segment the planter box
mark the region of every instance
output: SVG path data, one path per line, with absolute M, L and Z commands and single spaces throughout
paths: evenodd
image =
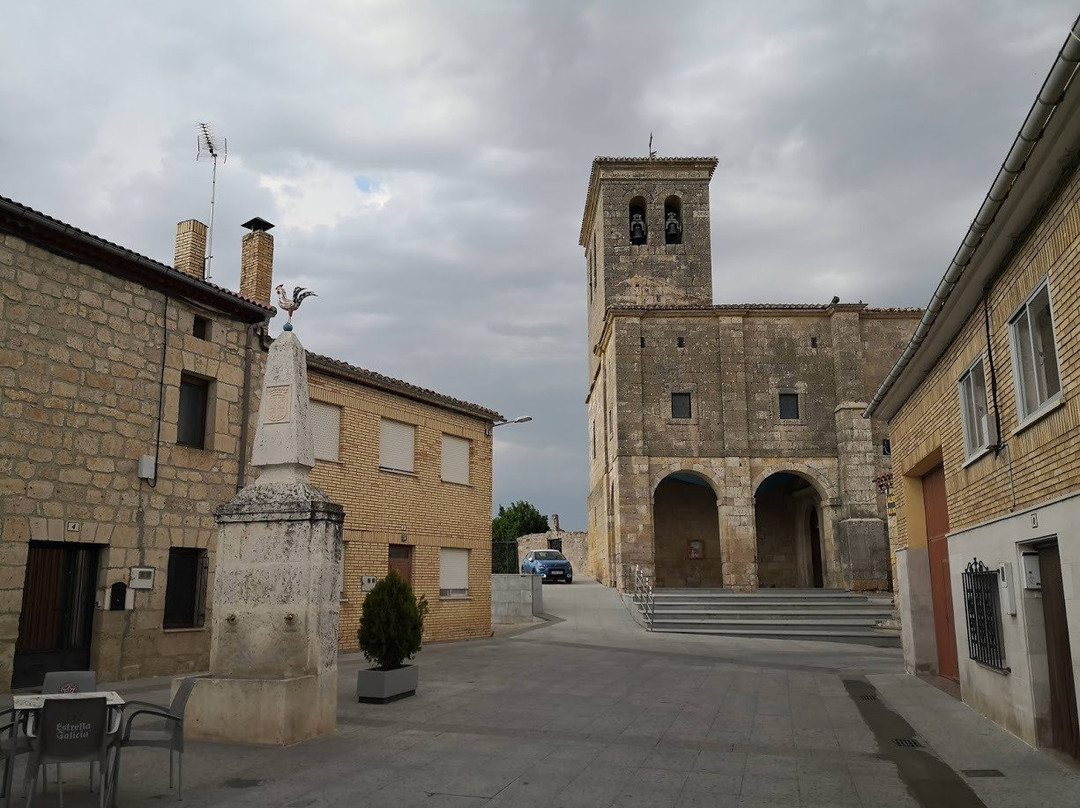
M 369 703 L 386 703 L 413 695 L 418 687 L 418 665 L 408 665 L 394 670 L 382 671 L 375 669 L 360 670 L 357 674 L 357 701 Z

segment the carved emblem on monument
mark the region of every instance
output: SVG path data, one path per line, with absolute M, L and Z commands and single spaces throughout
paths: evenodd
M 290 416 L 290 386 L 285 385 L 267 386 L 266 391 L 266 412 L 265 423 L 281 423 L 287 421 Z

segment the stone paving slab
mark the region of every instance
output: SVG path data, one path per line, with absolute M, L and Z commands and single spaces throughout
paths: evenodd
M 1027 746 L 926 683 L 903 674 L 898 650 L 840 644 L 645 633 L 635 622 L 616 593 L 581 578 L 571 586 L 551 588 L 545 603 L 552 620 L 540 628 L 502 630 L 492 639 L 429 645 L 418 656 L 422 676 L 417 696 L 385 705 L 357 704 L 352 696 L 355 671 L 367 664 L 356 656 L 342 658 L 336 734 L 285 749 L 189 743 L 184 763 L 184 805 L 313 808 L 336 806 L 589 806 L 748 806 L 891 807 L 948 804 L 946 790 L 913 792 L 903 777 L 904 758 L 884 753 L 851 693 L 851 682 L 876 689 L 883 703 L 906 719 L 955 781 L 960 768 L 1000 768 L 1006 777 L 969 780 L 975 803 L 992 807 L 1080 805 L 1080 777 L 1075 770 Z M 123 806 L 169 802 L 166 752 L 136 749 L 125 752 L 119 803 Z M 65 805 L 96 805 L 86 788 L 85 768 L 73 765 L 65 769 Z M 117 683 L 120 693 L 162 703 L 168 700 L 168 679 Z M 55 788 L 35 805 L 55 805 Z

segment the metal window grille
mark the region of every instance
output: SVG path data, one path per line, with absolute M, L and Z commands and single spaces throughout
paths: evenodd
M 966 618 L 968 631 L 969 658 L 999 670 L 1007 671 L 1001 632 L 999 577 L 997 570 L 990 569 L 983 562 L 973 559 L 962 574 L 962 580 Z

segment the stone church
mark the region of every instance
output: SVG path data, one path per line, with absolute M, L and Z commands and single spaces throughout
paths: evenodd
M 906 344 L 922 310 L 909 308 L 878 308 L 835 300 L 830 305 L 713 303 L 709 188 L 716 158 L 597 158 L 593 161 L 580 238 L 586 257 L 588 295 L 590 488 L 589 499 L 589 571 L 597 580 L 624 590 L 633 565 L 640 565 L 659 588 L 726 587 L 743 592 L 766 588 L 890 589 L 891 575 L 885 500 L 873 480 L 890 468 L 885 423 L 861 417 L 867 402 Z

